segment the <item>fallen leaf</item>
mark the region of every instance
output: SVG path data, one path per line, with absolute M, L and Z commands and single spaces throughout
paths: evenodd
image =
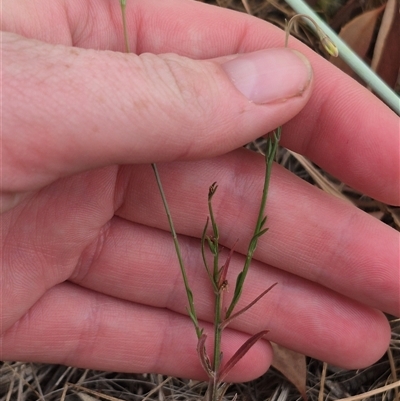
M 357 10 L 361 8 L 359 0 L 349 0 L 339 8 L 336 13 L 329 22 L 330 27 L 335 31 L 337 31 L 349 21 L 351 20 L 354 15 L 358 14 Z
M 378 18 L 386 6 L 384 5 L 380 7 L 364 13 L 358 16 L 352 20 L 342 28 L 339 35 L 358 56 L 365 61 L 368 50 L 370 47 L 373 36 L 376 23 Z M 336 66 L 357 80 L 358 78 L 356 74 L 342 59 L 331 57 L 330 61 Z
M 307 400 L 306 389 L 306 382 L 307 374 L 306 359 L 305 355 L 296 352 L 288 349 L 279 345 L 275 343 L 271 342 L 274 353 L 274 357 L 273 359 L 272 366 L 284 375 L 298 390 L 305 401 Z
M 391 88 L 395 87 L 399 71 L 400 63 L 400 23 L 399 0 L 388 0 L 377 37 L 372 60 L 371 67 Z

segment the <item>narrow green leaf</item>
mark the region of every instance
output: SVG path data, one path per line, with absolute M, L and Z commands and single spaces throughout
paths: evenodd
M 256 298 L 250 303 L 239 311 L 232 315 L 227 319 L 226 319 L 222 322 L 220 326 L 221 330 L 225 329 L 233 320 L 248 310 L 260 300 L 274 287 L 279 283 L 274 283 L 274 284 L 264 291 Z
M 214 256 L 218 254 L 218 246 L 215 242 L 215 239 L 208 236 L 206 238 L 209 248 L 210 251 Z
M 256 239 L 257 239 L 266 233 L 269 229 L 270 228 L 266 228 L 262 230 L 257 233 L 254 237 Z
M 241 295 L 244 282 L 244 278 L 245 276 L 243 271 L 238 274 L 236 281 L 234 293 L 230 304 L 227 310 L 225 315 L 225 319 L 229 318 L 232 313 L 235 306 L 240 298 Z

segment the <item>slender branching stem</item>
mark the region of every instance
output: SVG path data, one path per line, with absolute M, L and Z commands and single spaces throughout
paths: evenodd
M 203 332 L 199 325 L 194 303 L 193 295 L 189 285 L 189 283 L 186 271 L 181 253 L 180 247 L 178 239 L 169 208 L 158 171 L 156 164 L 152 163 L 151 165 L 153 169 L 158 187 L 162 200 L 165 211 L 167 216 L 170 229 L 172 235 L 176 253 L 177 255 L 180 268 L 188 300 L 189 305 L 188 310 L 190 317 L 195 327 L 197 337 L 199 340 Z
M 182 256 L 178 239 L 169 208 L 158 171 L 156 164 L 152 163 L 151 165 L 154 172 L 159 191 L 161 196 L 164 208 L 166 213 L 176 252 L 188 300 L 188 312 L 195 327 L 196 334 L 199 340 L 201 338 L 203 331 L 199 325 L 197 315 L 194 304 L 193 295 L 191 290 L 189 284 Z M 127 30 L 126 15 L 126 0 L 120 0 L 122 16 L 125 46 L 125 50 L 128 54 L 130 52 L 129 39 Z
M 259 212 L 252 239 L 249 244 L 248 250 L 243 270 L 237 277 L 236 285 L 234 295 L 226 313 L 225 319 L 229 319 L 241 296 L 244 282 L 246 277 L 260 236 L 268 230 L 263 228 L 266 221 L 265 211 L 266 199 L 267 199 L 272 167 L 278 147 L 281 134 L 282 127 L 279 127 L 274 133 L 267 138 L 267 147 L 265 155 L 265 164 L 266 166 L 263 192 Z M 322 44 L 328 53 L 336 57 L 338 54 L 338 49 L 326 34 L 321 30 L 316 22 L 310 17 L 304 14 L 298 14 L 291 18 L 286 28 L 285 41 L 285 47 L 288 47 L 289 34 L 295 20 L 299 18 L 304 18 L 308 20 L 314 25 Z
M 259 210 L 258 216 L 252 239 L 249 244 L 244 266 L 242 272 L 238 275 L 235 288 L 234 295 L 225 315 L 225 319 L 229 319 L 242 294 L 243 286 L 252 260 L 256 249 L 259 237 L 268 230 L 263 228 L 266 221 L 265 208 L 273 164 L 281 135 L 281 126 L 276 131 L 267 138 L 267 147 L 265 155 L 265 172 L 263 190 Z
M 221 271 L 219 267 L 219 233 L 218 226 L 216 222 L 212 206 L 212 199 L 217 189 L 216 183 L 214 183 L 209 187 L 208 201 L 209 217 L 211 222 L 212 232 L 212 236 L 208 238 L 209 247 L 213 257 L 213 268 L 212 281 L 215 295 L 214 304 L 214 347 L 212 365 L 212 369 L 214 373 L 213 377 L 209 380 L 209 396 L 212 401 L 217 401 L 218 389 L 217 372 L 219 372 L 221 363 L 221 355 L 222 333 L 221 324 L 222 318 L 221 314 L 223 306 L 222 304 L 223 298 L 223 285 L 220 285 L 220 279 Z
M 223 366 L 221 348 L 223 331 L 231 321 L 245 312 L 262 298 L 275 284 L 263 292 L 252 302 L 233 315 L 234 310 L 241 297 L 246 277 L 257 246 L 258 240 L 267 230 L 264 226 L 266 222 L 265 210 L 272 169 L 278 147 L 281 134 L 281 126 L 276 131 L 267 137 L 265 159 L 265 173 L 263 189 L 257 220 L 252 237 L 249 244 L 244 266 L 237 278 L 233 296 L 226 312 L 223 314 L 223 298 L 227 282 L 226 276 L 234 245 L 225 263 L 220 269 L 219 262 L 219 232 L 212 206 L 212 199 L 217 188 L 216 182 L 210 186 L 208 197 L 209 218 L 204 228 L 201 240 L 201 250 L 204 264 L 209 278 L 212 284 L 215 296 L 214 303 L 214 349 L 212 363 L 206 351 L 206 344 L 207 336 L 200 327 L 195 309 L 193 296 L 184 264 L 176 231 L 156 164 L 151 164 L 162 200 L 173 240 L 188 301 L 188 313 L 194 325 L 198 341 L 197 349 L 201 363 L 209 377 L 209 382 L 206 396 L 208 401 L 222 401 L 228 385 L 223 383 L 224 379 L 232 368 L 247 352 L 250 348 L 266 334 L 267 329 L 255 334 L 248 339 Z M 306 15 L 297 15 L 306 18 L 314 23 L 324 46 L 333 55 L 336 49 L 331 41 L 318 27 L 313 20 Z M 126 0 L 120 0 L 123 22 L 125 46 L 126 53 L 130 51 L 126 20 Z M 207 243 L 213 257 L 213 265 L 211 269 L 208 265 L 205 249 Z M 288 23 L 286 34 L 285 47 L 288 43 L 289 33 L 295 17 Z M 209 222 L 211 223 L 212 235 L 208 237 L 207 233 Z
M 126 11 L 126 0 L 120 0 L 122 16 L 123 30 L 124 39 L 125 47 L 125 51 L 126 53 L 130 53 L 129 37 L 128 34 L 127 30 Z

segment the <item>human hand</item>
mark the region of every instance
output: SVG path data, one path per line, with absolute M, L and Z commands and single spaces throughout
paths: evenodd
M 231 263 L 231 275 L 239 271 L 256 217 L 264 170 L 262 156 L 236 148 L 286 122 L 281 144 L 305 155 L 337 177 L 365 193 L 389 204 L 399 205 L 398 118 L 375 97 L 295 40 L 290 43 L 310 59 L 315 74 L 313 96 L 307 72 L 290 50 L 264 51 L 260 91 L 267 89 L 264 100 L 256 96 L 251 103 L 236 89 L 224 72 L 234 73 L 232 64 L 223 64 L 235 54 L 282 46 L 284 33 L 261 20 L 198 3 L 174 0 L 162 1 L 128 2 L 127 10 L 133 51 L 142 56 L 128 55 L 103 50 L 124 51 L 119 1 L 98 3 L 71 1 L 23 3 L 8 1 L 3 6 L 3 28 L 11 34 L 3 33 L 3 88 L 4 102 L 2 179 L 3 209 L 11 209 L 2 215 L 2 359 L 50 362 L 115 371 L 158 372 L 171 375 L 205 378 L 197 359 L 195 333 L 186 313 L 186 299 L 164 211 L 149 163 L 160 162 L 159 169 L 182 246 L 200 318 L 210 332 L 212 294 L 200 259 L 199 240 L 207 213 L 206 199 L 209 185 L 216 180 L 220 186 L 213 202 L 225 247 L 240 239 Z M 390 331 L 382 310 L 399 316 L 399 234 L 354 207 L 311 187 L 283 169 L 275 165 L 267 207 L 269 232 L 260 241 L 244 290 L 244 304 L 276 281 L 278 285 L 259 303 L 231 325 L 223 342 L 226 359 L 251 334 L 267 328 L 269 340 L 334 364 L 352 368 L 368 365 L 381 356 L 388 344 Z M 259 342 L 230 374 L 229 381 L 246 381 L 262 373 L 271 364 L 272 352 L 268 341 Z M 272 94 L 289 98 L 285 103 L 266 98 Z M 280 68 L 268 69 L 271 53 Z M 259 94 L 239 87 L 250 98 Z M 278 53 L 287 60 L 279 66 Z

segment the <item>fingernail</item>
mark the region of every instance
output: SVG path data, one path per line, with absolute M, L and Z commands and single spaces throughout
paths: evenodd
M 238 90 L 251 101 L 258 104 L 263 104 L 282 101 L 292 97 L 299 96 L 306 90 L 310 83 L 312 78 L 312 69 L 308 60 L 300 52 L 285 48 L 274 48 L 240 55 L 222 64 L 222 67 L 233 83 Z

